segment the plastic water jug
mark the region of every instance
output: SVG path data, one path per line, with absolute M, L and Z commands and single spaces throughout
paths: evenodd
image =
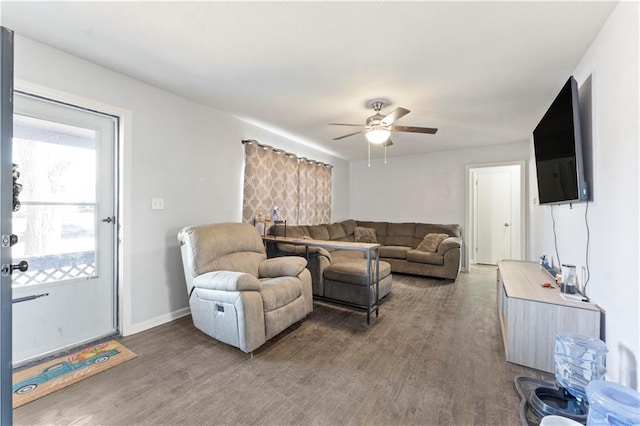
M 606 371 L 605 364 L 605 358 L 608 351 L 605 343 L 598 339 L 578 334 L 568 334 L 566 335 L 557 335 L 555 341 L 555 352 L 554 356 L 555 366 L 555 376 L 558 383 L 577 399 L 581 401 L 586 398 L 586 388 L 590 381 L 603 379 Z

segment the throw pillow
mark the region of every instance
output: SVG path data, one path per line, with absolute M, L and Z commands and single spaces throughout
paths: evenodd
M 440 243 L 446 238 L 450 236 L 446 234 L 436 234 L 428 233 L 424 238 L 419 244 L 416 248 L 416 250 L 424 251 L 429 252 L 436 252 Z
M 356 242 L 367 243 L 377 243 L 376 232 L 374 228 L 356 227 L 354 230 L 354 238 Z

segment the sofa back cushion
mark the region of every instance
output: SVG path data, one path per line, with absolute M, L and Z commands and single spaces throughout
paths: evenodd
M 389 223 L 387 229 L 387 235 L 385 239 L 385 245 L 390 246 L 399 246 L 414 247 L 415 223 Z
M 310 226 L 307 226 L 307 229 L 310 235 L 313 239 L 320 240 L 330 240 L 329 232 L 327 228 L 327 225 L 314 225 Z
M 344 241 L 346 234 L 342 225 L 338 223 L 334 223 L 334 224 L 327 225 L 327 229 L 329 234 L 329 239 L 332 240 Z
M 343 228 L 346 236 L 351 241 L 353 241 L 354 236 L 353 238 L 354 231 L 356 226 L 358 226 L 357 222 L 354 220 L 351 219 L 340 222 L 340 224 Z
M 299 225 L 297 226 L 286 226 L 286 237 L 299 238 L 310 237 L 309 233 L 306 226 Z M 280 225 L 271 227 L 270 232 L 272 235 L 279 236 L 284 236 L 285 227 Z

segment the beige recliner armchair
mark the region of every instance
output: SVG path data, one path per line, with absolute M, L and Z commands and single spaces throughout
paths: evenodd
M 283 257 L 268 259 L 260 234 L 252 225 L 244 223 L 222 223 L 185 227 L 178 233 L 193 323 L 199 329 L 213 338 L 234 346 L 245 352 L 251 352 L 293 324 L 301 320 L 313 310 L 312 287 L 306 259 L 302 257 Z

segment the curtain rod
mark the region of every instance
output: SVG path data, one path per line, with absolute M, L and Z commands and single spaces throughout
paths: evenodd
M 305 161 L 310 163 L 314 163 L 320 165 L 331 168 L 333 168 L 333 165 L 325 163 L 315 160 L 309 159 L 305 157 L 299 157 L 292 153 L 287 152 L 281 149 L 275 148 L 273 146 L 262 144 L 255 140 L 251 139 L 241 140 L 241 144 L 250 144 L 248 145 L 254 144 L 259 147 L 265 149 L 270 149 L 274 152 L 279 154 L 283 154 L 290 157 L 297 159 L 299 161 Z

